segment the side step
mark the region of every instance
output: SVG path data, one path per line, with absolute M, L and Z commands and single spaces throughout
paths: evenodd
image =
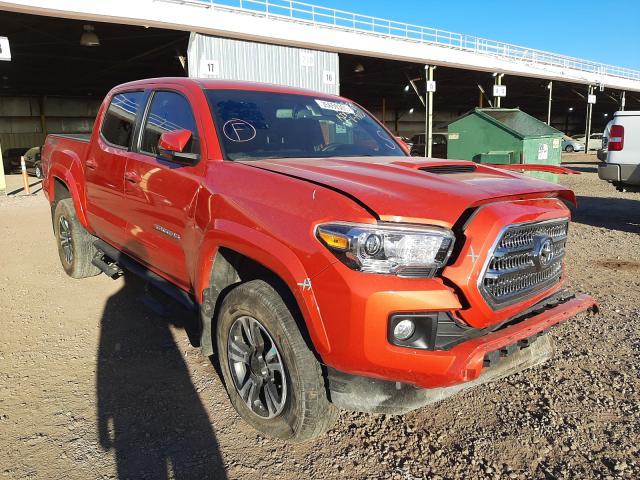
M 123 274 L 123 270 L 113 261 L 108 261 L 106 256 L 103 251 L 98 250 L 93 258 L 91 263 L 112 279 L 117 279 Z
M 197 312 L 199 309 L 198 305 L 191 295 L 179 288 L 142 265 L 131 257 L 101 240 L 97 239 L 93 243 L 96 248 L 99 252 L 91 262 L 108 276 L 112 278 L 116 278 L 122 274 L 122 270 L 126 270 L 138 276 L 156 288 L 172 298 L 191 311 Z M 107 261 L 105 257 L 112 262 Z

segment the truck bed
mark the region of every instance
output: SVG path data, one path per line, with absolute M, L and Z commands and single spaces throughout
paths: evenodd
M 48 136 L 56 137 L 65 138 L 73 140 L 80 141 L 87 143 L 89 142 L 91 137 L 91 133 L 79 133 L 77 134 L 51 134 Z

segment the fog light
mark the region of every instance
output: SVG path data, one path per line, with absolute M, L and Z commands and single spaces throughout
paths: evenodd
M 412 336 L 415 331 L 415 325 L 413 321 L 406 319 L 397 323 L 393 330 L 393 334 L 395 338 L 402 341 L 406 341 Z

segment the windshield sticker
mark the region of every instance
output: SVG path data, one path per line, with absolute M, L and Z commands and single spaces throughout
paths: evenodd
M 387 147 L 392 150 L 396 148 L 396 144 L 389 138 L 387 134 L 380 130 L 377 130 L 377 134 L 384 142 Z
M 254 139 L 257 133 L 255 127 L 248 122 L 240 119 L 235 118 L 227 121 L 223 126 L 222 131 L 226 138 L 234 142 L 248 142 Z
M 322 109 L 351 114 L 355 114 L 354 110 L 347 104 L 343 103 L 328 101 L 317 99 L 314 100 L 318 105 Z

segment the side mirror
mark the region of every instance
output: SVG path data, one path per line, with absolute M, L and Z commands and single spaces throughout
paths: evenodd
M 192 137 L 192 132 L 185 129 L 181 129 L 173 131 L 165 132 L 161 134 L 158 144 L 158 148 L 162 157 L 172 160 L 177 161 L 181 163 L 192 164 L 196 162 L 199 158 L 199 154 L 187 153 L 182 152 Z
M 400 135 L 395 137 L 396 140 L 400 145 L 403 150 L 408 154 L 410 153 L 410 149 L 409 146 Z

